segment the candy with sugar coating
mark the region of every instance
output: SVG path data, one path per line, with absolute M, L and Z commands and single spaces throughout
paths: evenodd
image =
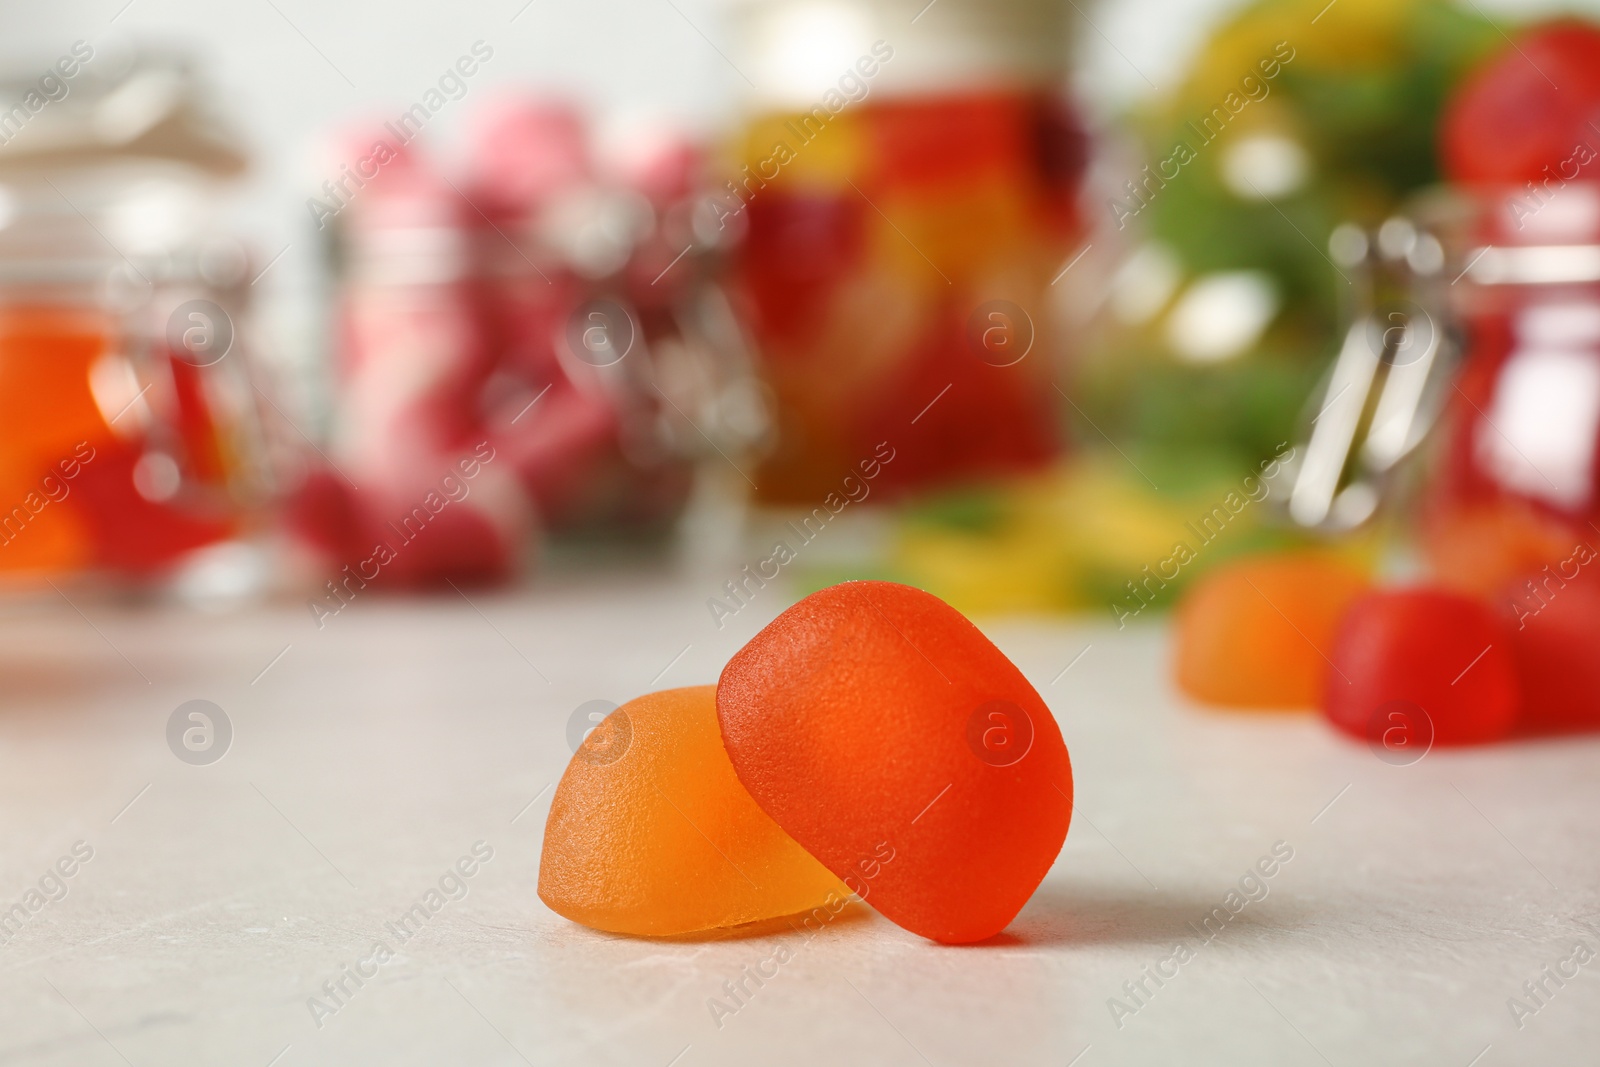
M 1018 669 L 962 615 L 930 594 L 892 582 L 848 582 L 810 595 L 780 615 L 731 659 L 718 682 L 717 702 L 724 743 L 739 779 L 774 820 L 869 904 L 903 927 L 934 940 L 955 943 L 981 940 L 999 932 L 1013 919 L 1046 874 L 1062 846 L 1071 818 L 1072 777 L 1067 750 L 1050 710 Z
M 797 914 L 848 896 L 841 883 L 766 816 L 740 784 L 724 752 L 717 724 L 714 687 L 702 685 L 641 696 L 612 712 L 581 744 L 557 787 L 547 820 L 538 883 L 539 896 L 551 908 L 572 921 L 611 932 L 653 936 L 683 934 Z

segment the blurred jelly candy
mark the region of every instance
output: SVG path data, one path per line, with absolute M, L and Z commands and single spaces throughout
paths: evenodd
M 440 464 L 429 470 L 418 463 L 418 474 L 432 473 L 432 480 L 370 487 L 360 493 L 333 471 L 313 470 L 285 505 L 285 520 L 296 536 L 322 558 L 322 578 L 333 606 L 374 580 L 382 590 L 443 587 L 447 582 L 485 586 L 506 580 L 514 573 L 531 519 L 530 509 L 517 487 L 503 473 L 475 461 L 486 452 L 466 453 L 467 467 Z M 473 477 L 462 476 L 469 469 L 477 472 Z
M 812 594 L 778 616 L 730 660 L 717 687 L 717 703 L 724 744 L 740 780 L 770 816 L 849 887 L 897 924 L 933 940 L 959 944 L 998 934 L 1015 916 L 1054 863 L 1071 820 L 1072 777 L 1067 750 L 1050 710 L 1017 668 L 958 612 L 930 594 L 892 582 L 848 582 Z
M 1430 488 L 1431 497 L 1421 510 L 1419 528 L 1430 571 L 1440 585 L 1468 594 L 1486 598 L 1501 593 L 1514 578 L 1537 571 L 1547 560 L 1564 558 L 1578 535 L 1572 517 L 1495 487 L 1473 469 L 1485 451 L 1472 445 L 1485 424 L 1479 420 L 1451 429 L 1441 444 L 1451 470 L 1436 476 Z M 1470 385 L 1462 385 L 1462 396 L 1469 396 Z
M 1398 723 L 1407 730 L 1428 729 L 1432 742 L 1443 745 L 1481 743 L 1506 737 L 1517 715 L 1519 700 L 1510 629 L 1485 601 L 1433 588 L 1375 591 L 1355 602 L 1340 624 L 1330 650 L 1331 668 L 1325 677 L 1323 711 L 1334 725 L 1349 734 L 1388 745 Z
M 704 686 L 659 692 L 634 699 L 610 714 L 580 745 L 556 789 L 545 830 L 538 885 L 539 897 L 552 909 L 571 920 L 599 929 L 632 935 L 666 936 L 732 926 L 799 913 L 847 895 L 845 887 L 762 812 L 736 778 L 718 732 L 714 687 Z
M 1518 729 L 1531 733 L 1553 733 L 1600 729 L 1600 577 L 1588 569 L 1578 570 L 1576 565 L 1594 562 L 1596 553 L 1585 544 L 1559 567 L 1576 573 L 1568 579 L 1551 567 L 1514 587 L 1507 598 L 1514 658 L 1523 697 Z
M 1351 565 L 1325 553 L 1306 552 L 1246 557 L 1219 566 L 1197 580 L 1178 606 L 1174 637 L 1177 686 L 1197 701 L 1227 706 L 1261 708 L 1307 708 L 1316 706 L 1328 666 L 1325 658 L 1341 615 L 1369 584 L 1365 575 Z
M 1559 170 L 1594 159 L 1592 149 L 1586 157 L 1574 158 L 1576 146 L 1593 144 L 1591 122 L 1600 110 L 1600 29 L 1574 19 L 1563 19 L 1525 32 L 1475 73 L 1455 95 L 1442 123 L 1440 150 L 1445 170 L 1453 180 L 1468 182 L 1538 183 L 1554 174 L 1558 187 L 1577 173 L 1557 174 Z

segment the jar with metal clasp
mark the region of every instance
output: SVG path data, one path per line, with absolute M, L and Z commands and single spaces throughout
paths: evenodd
M 271 484 L 244 317 L 253 266 L 245 249 L 220 223 L 226 183 L 246 166 L 242 151 L 204 106 L 201 85 L 185 59 L 169 54 L 104 55 L 76 70 L 65 93 L 45 104 L 0 145 L 0 524 L 0 570 L 21 574 L 98 571 L 142 579 L 169 573 L 198 549 L 228 540 L 257 525 Z M 25 84 L 0 86 L 0 96 L 20 95 Z M 224 587 L 250 578 L 220 575 Z
M 1386 499 L 1404 500 L 1414 523 L 1416 545 L 1436 581 L 1482 595 L 1503 591 L 1513 580 L 1568 562 L 1600 539 L 1600 184 L 1572 181 L 1533 214 L 1520 210 L 1519 189 L 1480 188 L 1437 191 L 1371 235 L 1347 228 L 1335 233 L 1331 252 L 1358 279 L 1359 296 L 1339 354 L 1313 403 L 1289 504 L 1291 518 L 1303 525 L 1346 530 L 1368 521 Z

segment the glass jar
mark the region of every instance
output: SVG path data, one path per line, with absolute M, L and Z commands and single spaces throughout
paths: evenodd
M 656 541 L 672 531 L 703 472 L 743 472 L 743 458 L 765 435 L 765 414 L 743 332 L 720 286 L 725 250 L 714 234 L 698 239 L 694 224 L 703 155 L 683 137 L 657 135 L 622 158 L 599 159 L 584 118 L 559 100 L 516 94 L 488 102 L 471 137 L 464 175 L 452 181 L 433 152 L 378 129 L 351 132 L 342 151 L 367 177 L 326 228 L 338 330 L 332 437 L 326 454 L 292 495 L 288 522 L 319 568 L 336 569 L 383 546 L 385 586 L 504 581 L 519 571 L 537 534 L 582 542 L 599 536 Z M 410 537 L 400 520 L 431 497 L 441 516 L 427 540 Z
M 1061 341 L 1051 315 L 1053 285 L 1081 238 L 1075 198 L 1086 157 L 1085 136 L 1061 89 L 1066 51 L 1063 6 L 1031 0 L 938 0 L 776 0 L 735 7 L 755 99 L 736 150 L 735 173 L 711 204 L 719 226 L 745 230 L 737 265 L 777 410 L 778 443 L 755 478 L 759 497 L 773 503 L 816 503 L 887 440 L 900 457 L 878 480 L 884 488 L 924 487 L 1040 466 L 1058 450 L 1058 397 L 1051 384 Z
M 0 531 L 0 572 L 45 574 L 93 570 L 140 578 L 164 571 L 191 551 L 237 534 L 267 489 L 266 456 L 240 325 L 251 274 L 241 244 L 217 234 L 221 183 L 243 168 L 243 157 L 198 112 L 193 75 L 176 57 L 140 55 L 84 66 L 66 95 L 47 105 L 0 148 Z

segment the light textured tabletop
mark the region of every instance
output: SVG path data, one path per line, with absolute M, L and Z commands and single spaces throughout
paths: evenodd
M 791 932 L 656 942 L 594 934 L 546 910 L 534 894 L 543 821 L 567 758 L 567 719 L 582 702 L 713 680 L 727 656 L 786 604 L 773 586 L 718 632 L 704 603 L 716 585 L 628 571 L 509 594 L 358 601 L 319 629 L 304 606 L 281 605 L 222 615 L 44 599 L 4 608 L 0 648 L 0 1063 L 65 1065 L 668 1064 L 1265 1064 L 1581 1064 L 1600 1059 L 1600 961 L 1576 962 L 1576 944 L 1600 950 L 1600 741 L 1572 740 L 1431 753 L 1413 766 L 1393 766 L 1306 716 L 1227 715 L 1185 707 L 1166 682 L 1164 629 L 1030 621 L 983 624 L 1051 704 L 1072 753 L 1079 802 L 1063 854 L 1009 932 L 981 947 L 940 948 L 854 905 L 812 937 Z M 178 760 L 166 739 L 172 711 L 194 698 L 215 702 L 233 727 L 227 755 L 206 766 Z M 349 966 L 371 975 L 321 1012 L 309 1001 Z M 445 879 L 446 891 L 402 943 L 392 925 Z M 730 1002 L 723 984 L 759 967 L 771 976 Z M 1240 880 L 1277 847 L 1272 877 Z M 366 964 L 381 941 L 393 958 Z

